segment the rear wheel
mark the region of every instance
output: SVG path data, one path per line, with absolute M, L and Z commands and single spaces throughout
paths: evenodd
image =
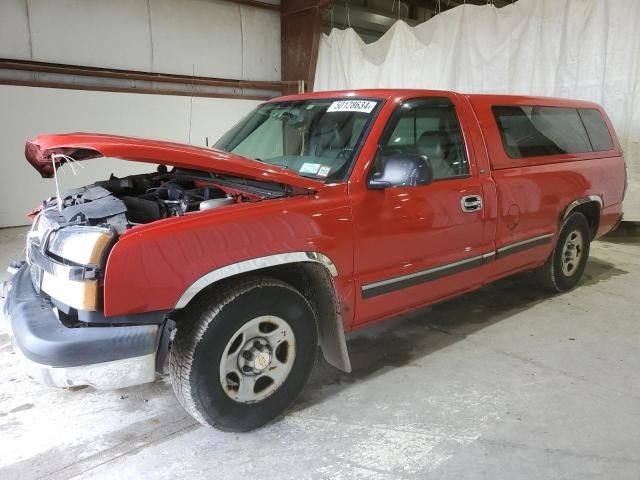
M 577 285 L 583 274 L 588 260 L 590 248 L 590 233 L 588 221 L 583 214 L 576 212 L 568 217 L 561 228 L 554 250 L 545 264 L 536 272 L 539 280 L 546 289 L 557 292 L 568 291 Z
M 291 286 L 278 280 L 267 278 L 257 278 L 232 283 L 198 300 L 190 309 L 187 318 L 179 322 L 170 357 L 171 380 L 178 400 L 189 413 L 201 423 L 228 431 L 247 431 L 258 427 L 278 416 L 290 406 L 306 383 L 314 363 L 317 349 L 317 332 L 314 312 L 305 298 Z

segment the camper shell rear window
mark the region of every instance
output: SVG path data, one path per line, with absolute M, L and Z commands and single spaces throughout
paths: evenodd
M 589 152 L 610 151 L 613 147 L 613 141 L 608 128 L 600 111 L 596 109 L 582 109 L 546 106 L 493 106 L 492 110 L 498 126 L 505 151 L 510 158 L 517 159 L 530 157 L 585 153 Z

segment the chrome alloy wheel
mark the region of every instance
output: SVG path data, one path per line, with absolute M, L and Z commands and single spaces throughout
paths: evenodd
M 565 241 L 562 253 L 562 269 L 565 276 L 569 277 L 575 274 L 580 264 L 584 248 L 584 242 L 582 232 L 575 230 L 570 232 Z
M 265 315 L 253 319 L 246 323 L 234 333 L 224 349 L 219 368 L 220 381 L 224 391 L 232 400 L 242 403 L 252 403 L 262 400 L 272 394 L 283 384 L 290 372 L 295 359 L 295 336 L 289 324 L 282 318 L 270 315 Z

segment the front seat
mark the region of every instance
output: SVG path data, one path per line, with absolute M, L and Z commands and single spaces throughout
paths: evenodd
M 456 174 L 450 162 L 450 157 L 453 145 L 451 138 L 446 132 L 438 131 L 427 131 L 422 134 L 419 139 L 417 145 L 417 150 L 419 154 L 427 157 L 432 165 L 434 174 L 434 179 L 454 177 Z
M 350 138 L 350 130 L 345 127 L 345 118 L 336 117 L 334 113 L 323 116 L 313 130 L 313 135 L 309 138 L 307 150 L 307 155 L 319 157 L 335 158 L 338 154 L 348 146 Z

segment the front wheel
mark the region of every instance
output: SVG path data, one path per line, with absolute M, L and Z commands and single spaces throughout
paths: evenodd
M 170 356 L 170 374 L 175 393 L 183 407 L 200 423 L 228 431 L 245 431 L 257 428 L 281 414 L 290 406 L 304 386 L 311 372 L 315 360 L 318 340 L 314 311 L 302 294 L 286 283 L 271 278 L 255 278 L 231 283 L 198 299 L 178 325 Z
M 576 212 L 568 217 L 561 228 L 554 250 L 545 264 L 537 270 L 537 276 L 543 286 L 550 291 L 563 292 L 570 290 L 578 284 L 584 272 L 589 257 L 591 236 L 588 221 L 583 214 Z

